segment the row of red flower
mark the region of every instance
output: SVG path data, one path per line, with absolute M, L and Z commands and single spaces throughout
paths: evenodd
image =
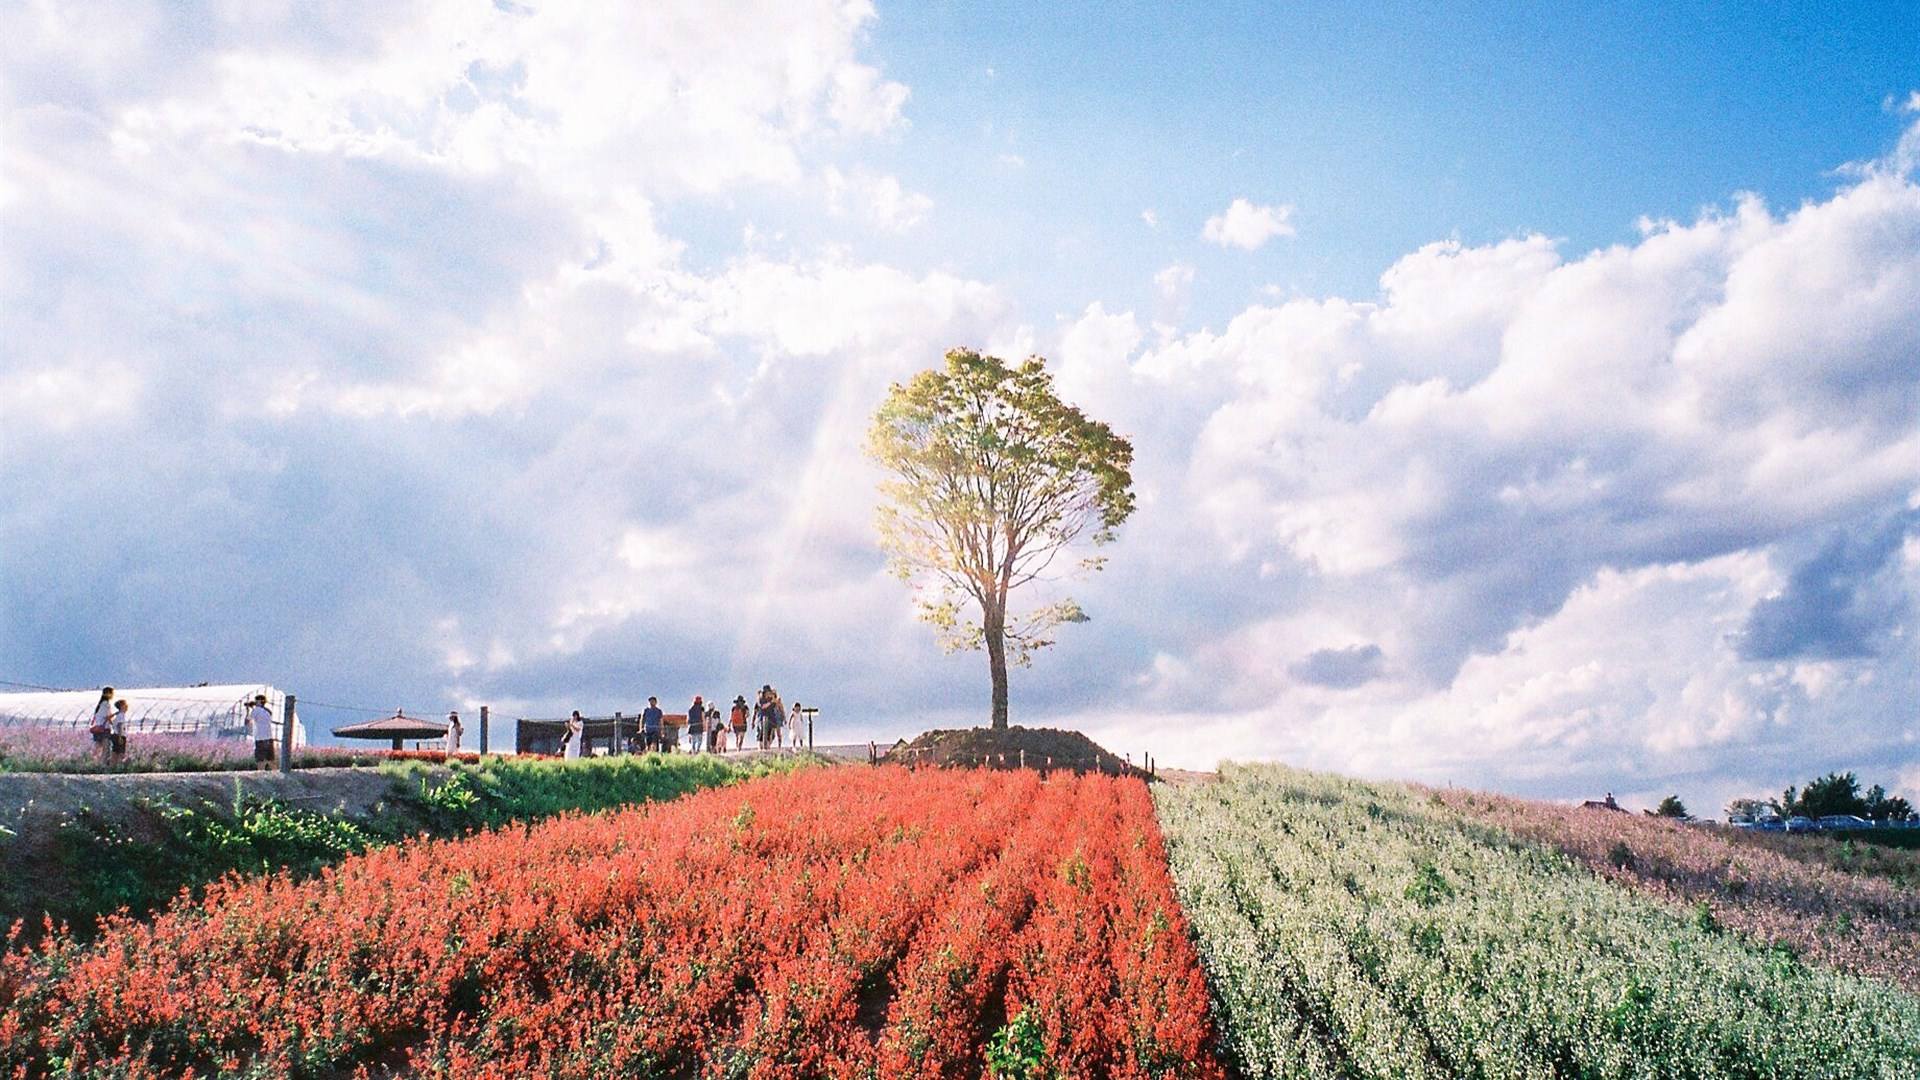
M 1071 1077 L 1217 1077 L 1204 983 L 1172 890 L 1148 793 L 1137 779 L 884 769 L 818 769 L 690 796 L 675 803 L 372 852 L 300 884 L 275 877 L 222 883 L 146 925 L 120 919 L 86 947 L 61 938 L 0 958 L 0 1063 L 27 1077 L 70 1069 L 80 1075 L 427 1073 L 466 1076 L 723 1075 L 758 1077 L 982 1076 L 986 1041 L 1015 1017 L 1042 1041 L 1049 1069 Z

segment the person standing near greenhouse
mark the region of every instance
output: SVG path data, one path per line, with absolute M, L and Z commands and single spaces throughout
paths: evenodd
M 251 725 L 254 742 L 254 761 L 256 770 L 271 770 L 275 762 L 275 745 L 272 713 L 267 704 L 266 694 L 257 694 L 247 713 Z
M 127 733 L 129 704 L 125 699 L 117 699 L 114 704 L 114 710 L 110 723 L 111 760 L 114 764 L 125 763 L 128 748 Z
M 99 699 L 93 712 L 89 731 L 92 741 L 91 753 L 95 759 L 104 763 L 108 759 L 111 743 L 110 738 L 111 734 L 110 721 L 113 710 L 114 688 L 108 686 L 102 688 Z
M 703 696 L 696 694 L 688 710 L 686 731 L 689 741 L 689 753 L 697 753 L 702 752 L 706 727 L 706 712 Z
M 445 753 L 450 757 L 459 753 L 463 731 L 463 727 L 456 711 L 450 711 L 448 718 L 448 726 L 445 737 Z

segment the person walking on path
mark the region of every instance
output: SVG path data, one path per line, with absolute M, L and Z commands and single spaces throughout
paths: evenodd
M 445 737 L 445 752 L 450 758 L 459 753 L 463 731 L 463 727 L 456 711 L 450 711 L 448 718 L 448 726 Z
M 649 696 L 647 708 L 642 712 L 642 731 L 643 751 L 663 750 L 662 739 L 662 729 L 664 716 L 658 705 L 657 697 Z
M 703 747 L 705 733 L 706 713 L 703 697 L 696 694 L 688 710 L 686 732 L 688 737 L 690 753 L 700 753 Z
M 772 726 L 774 743 L 777 748 L 785 748 L 787 733 L 785 729 L 786 718 L 783 701 L 778 692 L 770 689 L 770 696 L 768 708 L 769 719 Z
M 736 751 L 743 749 L 747 729 L 750 710 L 743 695 L 737 695 L 732 707 L 729 719 L 734 738 L 733 747 Z
M 569 760 L 579 759 L 582 755 L 582 745 L 584 741 L 584 721 L 579 710 L 574 710 L 567 722 L 566 731 L 563 737 L 562 752 L 563 758 Z
M 707 712 L 708 738 L 708 749 L 710 753 L 721 753 L 725 748 L 725 729 L 722 722 L 722 716 L 717 706 L 710 706 Z
M 797 751 L 801 749 L 801 742 L 804 734 L 802 726 L 803 717 L 801 704 L 796 701 L 793 705 L 789 716 L 788 725 L 792 750 Z
M 271 770 L 275 762 L 275 746 L 273 717 L 265 694 L 257 694 L 246 713 L 251 724 L 254 742 L 254 761 L 256 770 Z
M 114 710 L 110 723 L 110 733 L 112 763 L 119 764 L 126 762 L 128 745 L 127 738 L 128 713 L 129 705 L 125 699 L 118 699 L 114 704 Z
M 94 759 L 103 763 L 107 761 L 110 750 L 110 722 L 113 709 L 114 689 L 109 686 L 102 688 L 99 699 L 93 712 L 89 730 L 91 741 L 91 755 Z

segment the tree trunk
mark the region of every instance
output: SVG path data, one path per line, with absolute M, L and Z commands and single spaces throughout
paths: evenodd
M 1004 613 L 987 613 L 984 623 L 986 650 L 988 654 L 992 687 L 992 708 L 991 729 L 998 731 L 1006 730 L 1008 724 L 1008 679 L 1004 635 Z

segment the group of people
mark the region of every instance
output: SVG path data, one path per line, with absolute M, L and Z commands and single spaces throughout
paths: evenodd
M 101 763 L 116 764 L 126 761 L 128 746 L 129 702 L 124 698 L 117 697 L 114 687 L 104 686 L 93 712 L 88 731 L 92 741 L 92 756 Z M 265 693 L 257 695 L 246 704 L 245 715 L 254 743 L 254 763 L 256 769 L 272 769 L 276 763 L 276 724 Z
M 778 692 L 764 684 L 751 706 L 744 695 L 737 695 L 726 715 L 699 695 L 695 695 L 684 717 L 674 717 L 679 722 L 670 724 L 656 697 L 650 696 L 640 718 L 637 737 L 628 738 L 628 752 L 676 752 L 684 735 L 687 753 L 719 753 L 728 750 L 727 740 L 731 734 L 733 750 L 743 750 L 750 727 L 760 749 L 788 748 L 800 750 L 803 740 L 803 706 L 795 701 L 789 714 Z M 567 721 L 562 743 L 562 757 L 577 758 L 584 754 L 585 720 L 577 709 Z
M 123 698 L 116 699 L 114 687 L 108 686 L 102 688 L 99 700 L 93 712 L 89 731 L 92 741 L 92 755 L 95 760 L 107 763 L 117 763 L 125 760 L 127 748 L 127 728 L 129 703 Z

